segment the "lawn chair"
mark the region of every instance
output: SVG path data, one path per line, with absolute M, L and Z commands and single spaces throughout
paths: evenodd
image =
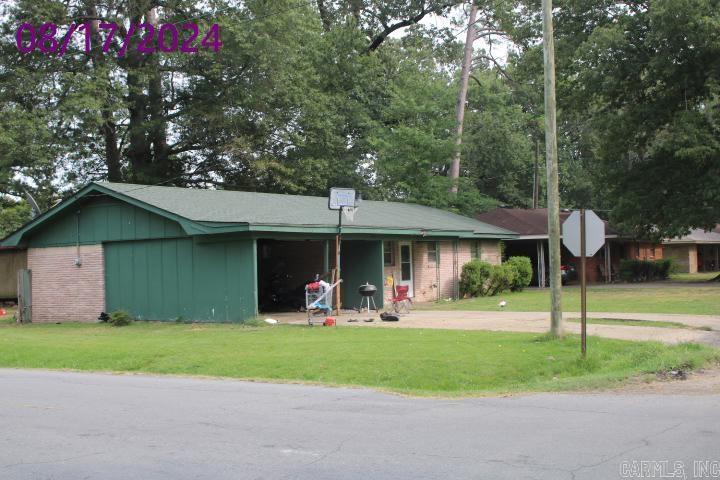
M 391 300 L 393 305 L 394 311 L 397 313 L 409 313 L 410 309 L 412 306 L 412 299 L 408 296 L 409 290 L 409 285 L 393 285 L 394 296 Z

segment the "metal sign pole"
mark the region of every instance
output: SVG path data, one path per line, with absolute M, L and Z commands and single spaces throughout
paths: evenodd
M 587 352 L 586 340 L 587 334 L 587 326 L 586 283 L 586 221 L 585 210 L 584 208 L 580 210 L 580 242 L 581 264 L 581 348 L 582 356 L 585 357 Z

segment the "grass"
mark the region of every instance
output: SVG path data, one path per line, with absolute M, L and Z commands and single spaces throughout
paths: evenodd
M 588 286 L 588 311 L 595 312 L 693 314 L 720 315 L 720 282 L 716 287 L 712 286 L 698 288 L 690 286 L 656 286 L 646 285 L 633 287 L 609 286 Z M 550 290 L 531 288 L 520 292 L 508 292 L 492 297 L 482 297 L 451 302 L 441 301 L 434 304 L 418 305 L 419 308 L 443 310 L 463 310 L 480 311 L 499 310 L 498 304 L 502 299 L 507 302 L 506 311 L 548 311 L 550 303 Z M 563 287 L 562 303 L 564 311 L 580 311 L 580 289 L 576 286 Z
M 0 315 L 0 325 L 9 324 L 14 324 L 15 322 L 14 315 L 16 311 L 16 307 L 0 307 L 0 308 L 4 308 L 6 311 L 6 315 Z
M 534 334 L 498 332 L 340 327 L 336 328 L 294 326 L 248 327 L 238 325 L 136 323 L 128 327 L 116 328 L 103 324 L 11 325 L 0 326 L 0 367 L 62 369 L 218 376 L 232 378 L 363 386 L 416 395 L 475 395 L 525 391 L 552 391 L 586 389 L 611 386 L 631 377 L 679 369 L 691 369 L 720 360 L 718 351 L 694 343 L 671 346 L 648 342 L 631 342 L 590 337 L 587 360 L 579 356 L 578 338 L 550 339 Z
M 679 273 L 671 274 L 671 281 L 677 282 L 688 283 L 701 283 L 708 282 L 715 279 L 720 273 L 718 272 L 700 272 L 698 273 Z

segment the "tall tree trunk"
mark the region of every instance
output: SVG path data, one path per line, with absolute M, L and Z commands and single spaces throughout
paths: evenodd
M 330 31 L 332 25 L 332 21 L 330 13 L 324 0 L 317 0 L 317 5 L 319 13 L 322 23 L 324 31 L 326 32 Z
M 551 335 L 560 336 L 562 331 L 561 285 L 560 258 L 561 251 L 560 238 L 559 205 L 559 184 L 557 142 L 556 107 L 555 86 L 555 60 L 553 31 L 552 0 L 542 0 L 543 12 L 544 76 L 545 135 L 546 139 L 547 199 L 549 247 L 551 299 Z
M 143 74 L 138 63 L 134 60 L 128 62 L 127 81 L 128 93 L 127 97 L 129 114 L 127 155 L 130 166 L 132 180 L 141 183 L 150 181 L 148 169 L 150 162 L 150 150 L 146 134 L 146 96 L 143 92 Z
M 157 54 L 150 54 L 146 61 L 148 76 L 148 92 L 147 103 L 149 122 L 149 140 L 152 144 L 153 162 L 153 176 L 157 179 L 161 177 L 167 178 L 176 176 L 178 173 L 170 163 L 168 152 L 167 131 L 167 124 L 164 109 L 164 99 L 162 87 L 162 74 L 159 67 L 159 60 Z M 153 25 L 157 31 L 159 27 L 156 9 L 152 8 L 146 16 L 147 22 Z
M 533 187 L 533 199 L 532 203 L 533 209 L 539 209 L 540 184 L 539 165 L 540 147 L 540 143 L 538 138 L 536 138 L 535 141 L 534 174 Z
M 120 153 L 118 145 L 117 127 L 114 121 L 111 96 L 112 92 L 111 80 L 107 68 L 105 57 L 100 49 L 95 48 L 92 52 L 91 61 L 95 70 L 101 72 L 103 79 L 106 83 L 106 97 L 101 110 L 101 114 L 103 121 L 100 127 L 100 132 L 103 136 L 105 145 L 105 162 L 107 170 L 107 179 L 110 181 L 121 181 L 121 168 Z M 92 20 L 90 23 L 92 42 L 93 45 L 100 45 L 102 41 L 99 32 L 99 20 Z M 98 16 L 96 7 L 92 4 L 88 9 L 88 17 L 95 18 Z
M 135 33 L 132 37 L 127 47 L 124 64 L 127 72 L 127 102 L 129 114 L 127 157 L 129 161 L 131 181 L 142 183 L 152 183 L 155 177 L 152 171 L 152 152 L 148 129 L 148 96 L 145 92 L 148 76 L 145 63 L 147 59 L 145 55 L 137 51 L 138 33 Z M 131 24 L 140 24 L 150 8 L 148 0 L 130 0 L 128 9 Z
M 475 25 L 478 9 L 474 0 L 472 0 L 466 36 L 461 74 L 460 87 L 457 100 L 456 109 L 456 122 L 455 145 L 452 162 L 449 174 L 452 182 L 450 189 L 451 195 L 456 195 L 458 191 L 463 128 L 468 85 L 472 63 L 473 45 L 475 38 Z

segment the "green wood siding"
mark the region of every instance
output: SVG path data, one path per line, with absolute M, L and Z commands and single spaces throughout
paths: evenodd
M 112 199 L 95 199 L 71 211 L 64 213 L 48 222 L 29 234 L 28 246 L 35 247 L 74 245 L 78 240 L 78 231 L 80 244 L 95 244 L 107 241 L 178 237 L 186 235 L 178 223 L 129 204 Z
M 383 307 L 383 251 L 382 240 L 365 241 L 359 240 L 343 241 L 341 248 L 341 275 L 343 279 L 341 294 L 343 308 L 354 308 L 360 305 L 361 298 L 358 292 L 358 287 L 366 282 L 370 283 L 376 286 L 378 290 L 374 297 L 375 302 L 378 308 Z
M 106 243 L 105 248 L 106 303 L 107 311 L 126 310 L 141 319 L 154 320 L 174 320 L 179 319 L 197 321 L 238 322 L 256 315 L 256 295 L 253 240 L 247 239 L 208 243 L 199 243 L 189 238 L 167 239 Z

